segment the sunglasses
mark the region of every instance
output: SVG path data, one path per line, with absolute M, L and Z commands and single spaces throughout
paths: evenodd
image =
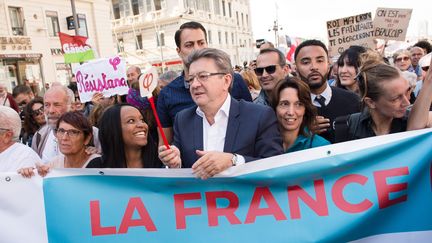
M 258 76 L 262 76 L 264 72 L 264 70 L 265 70 L 267 74 L 273 74 L 276 70 L 276 65 L 269 65 L 271 66 L 262 67 L 258 67 L 254 69 L 256 75 Z
M 422 70 L 426 72 L 428 71 L 429 67 L 430 66 L 425 66 L 421 68 L 423 69 Z
M 32 111 L 32 115 L 36 115 L 36 116 L 40 115 L 44 113 L 44 108 L 42 105 L 39 109 L 33 110 Z
M 407 61 L 411 58 L 407 57 L 399 57 L 394 60 L 397 62 L 401 62 L 403 59 L 403 61 Z

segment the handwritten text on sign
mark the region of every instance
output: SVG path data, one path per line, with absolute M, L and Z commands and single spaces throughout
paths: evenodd
M 102 93 L 106 98 L 117 94 L 122 95 L 128 93 L 128 87 L 125 76 L 126 72 L 125 61 L 120 58 L 121 57 L 115 56 L 117 57 L 99 59 L 95 61 L 84 64 L 76 68 L 75 77 L 76 75 L 78 89 L 81 102 L 86 102 L 91 101 L 93 94 L 97 92 Z
M 388 40 L 393 40 L 404 41 L 406 36 L 407 30 L 412 13 L 412 9 L 398 9 L 382 8 L 378 8 L 373 22 L 374 28 L 374 34 L 376 38 Z
M 150 98 L 152 95 L 153 90 L 156 88 L 158 81 L 158 74 L 155 68 L 154 67 L 150 67 L 145 69 L 143 73 L 140 77 L 139 79 L 140 93 L 142 97 L 146 97 Z
M 372 14 L 370 13 L 366 13 L 339 19 L 327 21 L 327 26 L 329 45 L 329 53 L 331 56 L 335 56 L 341 53 L 348 48 L 353 45 L 357 45 L 366 47 L 373 48 L 373 33 Z

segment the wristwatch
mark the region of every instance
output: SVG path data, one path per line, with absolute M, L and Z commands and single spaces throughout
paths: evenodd
M 236 166 L 238 161 L 238 157 L 237 154 L 234 153 L 232 159 L 231 157 L 232 166 Z

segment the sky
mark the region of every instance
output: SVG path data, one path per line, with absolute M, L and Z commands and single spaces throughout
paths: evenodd
M 299 0 L 295 1 L 289 0 L 250 0 L 252 28 L 254 39 L 259 39 L 263 38 L 268 40 L 274 42 L 274 31 L 267 31 L 273 28 L 274 21 L 277 17 L 279 21 L 279 27 L 283 27 L 279 34 L 284 34 L 295 37 L 314 38 L 319 38 L 323 40 L 327 40 L 327 34 L 326 21 L 360 14 L 362 13 L 371 12 L 374 17 L 377 7 L 396 8 L 411 8 L 413 11 L 408 29 L 407 36 L 417 37 L 419 33 L 419 28 L 427 19 L 429 22 L 428 35 L 432 36 L 432 18 L 430 13 L 431 7 L 425 0 L 325 0 Z

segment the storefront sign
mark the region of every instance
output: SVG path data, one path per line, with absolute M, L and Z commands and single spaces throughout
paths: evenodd
M 4 51 L 9 50 L 15 51 L 26 50 L 32 50 L 32 46 L 31 39 L 28 37 L 0 37 L 0 50 Z

